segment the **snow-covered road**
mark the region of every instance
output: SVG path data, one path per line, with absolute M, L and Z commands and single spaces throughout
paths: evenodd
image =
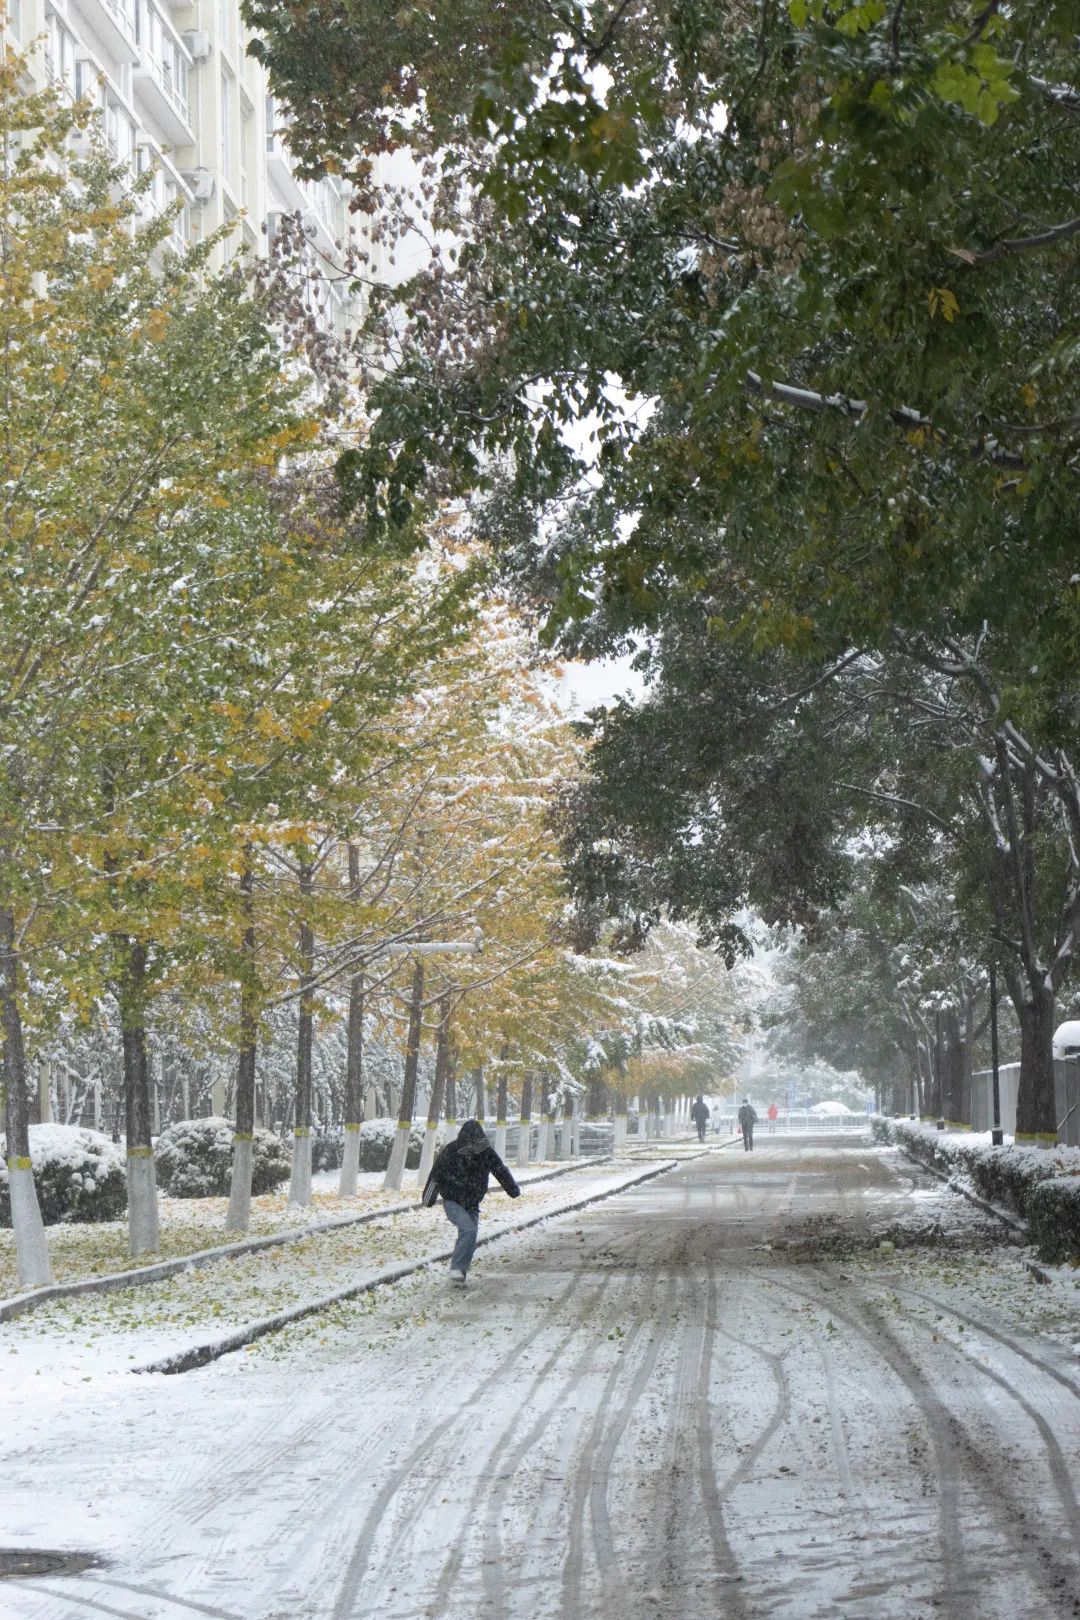
M 762 1138 L 754 1155 L 719 1149 L 618 1197 L 483 1250 L 464 1297 L 430 1272 L 306 1322 L 208 1368 L 175 1378 L 117 1376 L 81 1397 L 47 1378 L 4 1424 L 0 1508 L 4 1544 L 96 1549 L 108 1565 L 77 1577 L 0 1583 L 2 1620 L 197 1620 L 667 1620 L 774 1617 L 1056 1617 L 1080 1613 L 1080 1290 L 1034 1284 L 997 1224 L 891 1151 L 834 1135 Z M 882 1234 L 901 1245 L 892 1257 L 875 1249 Z

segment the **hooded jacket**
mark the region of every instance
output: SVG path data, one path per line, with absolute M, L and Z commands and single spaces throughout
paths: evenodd
M 472 1214 L 478 1215 L 480 1204 L 487 1192 L 489 1173 L 493 1174 L 511 1198 L 519 1197 L 520 1189 L 510 1171 L 491 1145 L 479 1121 L 471 1119 L 464 1122 L 456 1139 L 443 1147 L 434 1161 L 432 1175 L 440 1195 L 459 1204 Z

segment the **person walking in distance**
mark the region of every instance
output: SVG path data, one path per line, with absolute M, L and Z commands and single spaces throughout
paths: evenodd
M 778 1115 L 778 1109 L 776 1103 L 772 1102 L 767 1109 L 768 1129 L 770 1134 L 774 1133 L 777 1129 Z
M 696 1127 L 699 1141 L 704 1143 L 710 1116 L 710 1110 L 703 1100 L 703 1096 L 699 1094 L 696 1099 L 691 1109 L 691 1117 Z
M 429 1181 L 442 1197 L 446 1217 L 457 1229 L 458 1235 L 450 1265 L 449 1278 L 459 1286 L 464 1286 L 477 1241 L 481 1203 L 487 1192 L 489 1173 L 493 1174 L 511 1198 L 520 1197 L 520 1189 L 511 1172 L 495 1151 L 478 1119 L 470 1119 L 463 1124 L 456 1139 L 446 1144 L 435 1158 Z
M 743 1102 L 738 1111 L 738 1121 L 742 1134 L 745 1151 L 753 1151 L 753 1129 L 757 1116 L 748 1098 L 744 1098 Z

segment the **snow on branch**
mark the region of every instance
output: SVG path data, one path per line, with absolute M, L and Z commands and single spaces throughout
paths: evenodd
M 830 395 L 780 382 L 766 384 L 758 373 L 748 370 L 744 384 L 749 392 L 770 398 L 778 402 L 819 413 L 836 412 L 855 422 L 861 422 L 870 411 L 870 402 L 840 394 Z M 995 465 L 1015 469 L 1022 469 L 1027 465 L 1022 454 L 1004 449 L 994 437 L 977 439 L 969 448 L 972 459 L 986 459 Z M 913 407 L 901 406 L 888 409 L 889 419 L 897 426 L 909 432 L 923 431 L 938 439 L 943 436 L 933 426 L 931 420 Z

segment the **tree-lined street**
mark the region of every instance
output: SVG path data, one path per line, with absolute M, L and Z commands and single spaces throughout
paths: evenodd
M 714 1146 L 651 1183 L 483 1252 L 467 1294 L 448 1297 L 442 1273 L 425 1273 L 327 1321 L 316 1319 L 199 1373 L 135 1380 L 121 1372 L 84 1403 L 45 1393 L 27 1406 L 4 1485 L 38 1543 L 79 1540 L 108 1560 L 100 1570 L 0 1589 L 0 1613 L 21 1620 L 71 1620 L 98 1612 L 161 1620 L 208 1615 L 218 1620 L 451 1620 L 604 1615 L 711 1620 L 715 1616 L 1058 1616 L 1080 1611 L 1078 1299 L 1032 1281 L 1002 1225 L 894 1153 L 851 1135 L 763 1137 L 753 1155 Z M 149 1422 L 184 1443 L 149 1451 L 142 1439 Z M 112 1485 L 106 1497 L 96 1487 L 104 1464 Z

